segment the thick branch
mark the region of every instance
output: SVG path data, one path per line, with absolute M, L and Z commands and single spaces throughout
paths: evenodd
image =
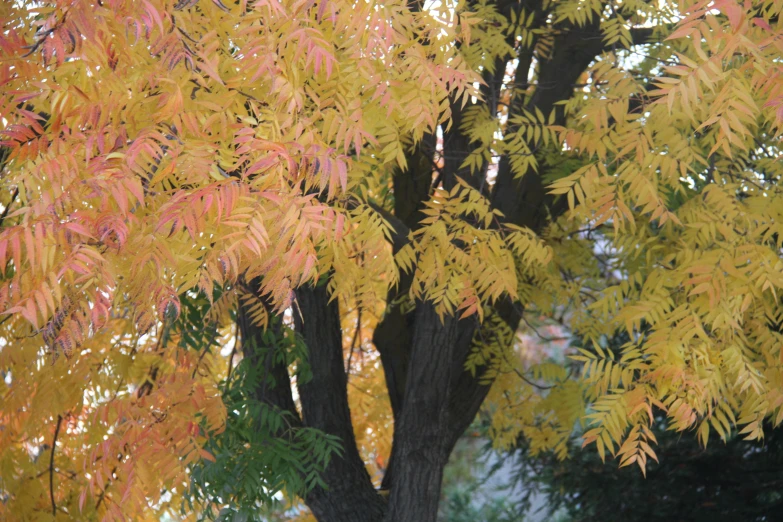
M 432 501 L 438 493 L 443 466 L 456 441 L 473 420 L 489 389 L 464 369 L 464 362 L 471 349 L 471 340 L 478 326 L 475 320 L 460 321 L 447 317 L 441 322 L 428 303 L 419 303 L 412 314 L 388 313 L 376 330 L 375 341 L 384 359 L 393 358 L 383 346 L 399 346 L 407 358 L 395 357 L 406 364 L 404 378 L 395 377 L 394 383 L 405 387 L 401 398 L 392 398 L 395 415 L 395 436 L 392 454 L 383 486 L 391 489 L 388 520 L 434 520 L 437 501 Z M 523 109 L 539 109 L 545 114 L 551 112 L 558 102 L 569 99 L 573 93 L 573 86 L 590 63 L 604 50 L 603 38 L 597 22 L 574 32 L 566 31 L 556 36 L 552 57 L 539 63 L 537 86 L 527 98 L 527 79 L 533 56 L 529 49 L 520 48 L 515 82 L 525 87 L 514 94 L 510 109 L 509 120 Z M 565 210 L 564 203 L 547 194 L 540 176 L 534 171 L 516 179 L 507 156 L 501 159 L 492 202 L 510 222 L 529 227 L 537 233 Z M 444 186 L 448 187 L 457 175 L 476 182 L 459 169 L 470 148 L 469 140 L 459 132 L 461 110 L 455 109 L 452 129 L 444 135 Z M 516 331 L 520 322 L 519 307 L 507 299 L 496 305 L 496 310 L 511 331 Z M 653 29 L 633 32 L 634 43 L 645 43 L 652 33 Z M 565 117 L 561 108 L 556 115 L 556 123 L 563 125 Z M 488 101 L 494 105 L 492 85 L 487 86 Z M 406 345 L 412 348 L 407 352 L 403 349 Z M 384 367 L 393 365 L 384 360 Z
M 293 399 L 289 374 L 286 364 L 275 354 L 276 346 L 268 345 L 264 338 L 264 329 L 254 323 L 250 317 L 248 306 L 240 300 L 237 316 L 237 320 L 243 356 L 250 361 L 260 377 L 253 392 L 254 398 L 260 402 L 280 411 L 289 413 L 295 425 L 300 426 L 301 422 Z M 278 338 L 282 334 L 283 326 L 280 318 L 275 318 L 269 326 Z M 254 281 L 251 285 L 253 291 L 259 287 L 258 281 Z M 271 306 L 266 308 L 271 312 Z
M 330 301 L 326 286 L 305 286 L 296 290 L 297 305 L 301 315 L 294 313 L 296 330 L 301 334 L 307 345 L 312 379 L 299 386 L 302 408 L 302 419 L 306 426 L 316 428 L 339 438 L 343 451 L 342 456 L 334 456 L 322 476 L 328 489 L 316 488 L 309 493 L 305 500 L 319 522 L 376 522 L 382 518 L 386 507 L 382 498 L 375 492 L 356 445 L 347 398 L 347 380 L 344 365 L 339 311 L 337 300 Z
M 410 229 L 404 222 L 395 215 L 389 212 L 373 202 L 369 202 L 368 205 L 386 220 L 392 228 L 392 249 L 395 254 L 407 243 Z
M 404 170 L 395 167 L 392 175 L 394 202 L 394 214 L 408 229 L 415 230 L 424 216 L 421 212 L 425 201 L 429 198 L 432 182 L 433 174 L 434 156 L 438 137 L 434 134 L 426 134 L 421 141 L 411 150 L 406 153 L 406 160 L 408 168 Z
M 470 344 L 458 360 L 463 362 L 463 366 L 459 370 L 458 376 L 449 400 L 449 426 L 446 443 L 446 449 L 449 454 L 459 438 L 473 421 L 489 391 L 492 383 L 482 383 L 479 378 L 474 376 L 464 368 L 464 361 L 470 350 Z M 513 333 L 517 331 L 521 318 L 520 312 L 522 307 L 514 305 L 511 299 L 507 297 L 495 305 L 495 310 Z
M 430 195 L 433 173 L 433 164 L 437 137 L 433 134 L 425 136 L 421 143 L 405 155 L 409 170 L 395 169 L 393 174 L 394 216 L 389 216 L 381 209 L 376 209 L 394 228 L 393 242 L 392 246 L 395 253 L 407 242 L 409 231 L 418 229 L 424 216 L 422 212 L 425 203 Z M 395 420 L 402 407 L 410 354 L 412 315 L 403 313 L 399 306 L 393 305 L 397 298 L 408 293 L 412 279 L 411 275 L 403 273 L 398 287 L 390 289 L 387 298 L 387 308 L 373 335 L 373 342 L 380 354 L 393 413 Z M 384 487 L 388 486 L 388 480 L 384 478 Z

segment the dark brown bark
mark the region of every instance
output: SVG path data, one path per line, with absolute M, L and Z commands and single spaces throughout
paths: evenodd
M 348 406 L 338 306 L 336 302 L 330 303 L 325 287 L 305 287 L 297 290 L 297 304 L 306 320 L 296 317 L 295 322 L 296 330 L 303 336 L 308 348 L 308 363 L 311 369 L 312 379 L 298 388 L 303 415 L 298 414 L 294 400 L 287 366 L 275 353 L 275 348 L 264 343 L 263 329 L 251 322 L 246 306 L 240 305 L 238 312 L 238 324 L 244 357 L 249 358 L 261 376 L 254 394 L 256 399 L 280 411 L 288 412 L 291 425 L 296 428 L 305 426 L 321 430 L 340 439 L 343 454 L 333 456 L 321 478 L 327 484 L 326 488 L 317 487 L 307 494 L 305 502 L 320 522 L 379 522 L 386 511 L 386 503 L 375 491 L 357 449 Z M 282 321 L 277 317 L 269 325 L 279 336 L 282 332 Z M 251 289 L 258 288 L 257 282 Z
M 450 363 L 459 340 L 460 326 L 454 317 L 444 317 L 442 324 L 432 304 L 419 302 L 417 306 L 412 342 L 411 361 L 404 400 L 404 406 L 396 421 L 394 436 L 394 473 L 392 477 L 389 511 L 385 520 L 390 521 L 414 520 L 424 522 L 430 522 L 436 519 L 443 469 L 448 458 L 445 444 L 449 430 L 448 404 L 453 375 L 453 367 Z
M 380 354 L 393 413 L 395 420 L 402 406 L 410 355 L 411 326 L 412 317 L 402 311 L 400 307 L 392 304 L 400 296 L 408 292 L 412 278 L 410 274 L 402 274 L 402 280 L 397 288 L 391 288 L 387 296 L 387 308 L 384 318 L 378 325 L 373 334 L 373 341 Z M 415 230 L 423 217 L 424 202 L 429 198 L 433 179 L 434 155 L 436 144 L 436 136 L 430 133 L 407 157 L 408 171 L 396 170 L 393 175 L 394 195 L 394 217 L 399 221 L 391 223 L 395 228 L 395 238 L 392 249 L 395 253 L 402 247 L 410 230 Z
M 339 437 L 343 450 L 342 456 L 333 457 L 322 477 L 329 488 L 315 488 L 306 497 L 306 503 L 318 520 L 322 522 L 377 522 L 383 517 L 387 504 L 375 491 L 356 445 L 347 398 L 347 382 L 344 365 L 339 311 L 337 301 L 330 301 L 326 286 L 304 286 L 296 291 L 297 305 L 302 317 L 295 313 L 295 327 L 307 343 L 312 379 L 298 388 L 301 399 L 303 423 L 307 426 L 319 429 L 328 434 Z
M 411 344 L 407 362 L 408 376 L 396 379 L 406 383 L 402 406 L 395 415 L 395 430 L 393 450 L 383 486 L 392 488 L 387 521 L 419 520 L 426 521 L 435 520 L 443 468 L 456 441 L 473 420 L 489 389 L 463 368 L 471 347 L 471 341 L 478 325 L 474 319 L 460 321 L 447 317 L 441 322 L 429 304 L 419 303 L 414 313 L 406 316 L 388 314 L 379 326 L 376 337 L 384 344 L 391 338 L 399 345 Z M 512 180 L 509 195 L 495 188 L 495 204 L 514 222 L 539 231 L 551 215 L 562 211 L 546 193 L 539 177 L 531 173 L 523 184 L 511 177 L 508 158 L 502 158 L 498 182 Z M 545 81 L 576 54 L 580 58 L 571 68 L 570 74 L 559 79 L 565 86 L 552 89 L 536 90 L 527 105 L 521 102 L 524 98 L 521 91 L 510 111 L 511 117 L 524 106 L 551 109 L 557 101 L 568 98 L 573 90 L 572 85 L 601 48 L 599 37 L 597 49 L 586 49 L 573 45 L 577 40 L 564 41 L 561 52 L 556 49 L 550 62 L 541 66 Z M 460 166 L 473 145 L 460 129 L 461 115 L 458 107 L 452 107 L 454 121 L 451 131 L 444 133 L 445 164 L 442 178 L 445 188 L 451 188 L 457 175 L 481 190 L 481 176 L 475 179 Z M 512 330 L 517 330 L 521 308 L 508 301 L 498 304 L 498 312 Z M 496 104 L 502 76 L 497 69 L 494 75 L 485 75 L 484 96 L 490 104 Z M 521 48 L 517 74 L 526 83 L 533 54 Z M 496 64 L 499 70 L 505 70 L 505 64 Z M 586 61 L 587 54 L 592 51 L 592 56 Z
M 559 102 L 569 99 L 573 93 L 573 86 L 592 61 L 604 50 L 603 39 L 597 22 L 591 25 L 565 31 L 556 37 L 551 57 L 538 63 L 537 85 L 529 100 L 519 94 L 512 99 L 511 110 L 517 113 L 523 107 L 529 110 L 538 109 L 547 116 L 552 110 L 556 111 L 555 124 L 563 125 L 566 120 L 561 108 L 555 106 Z M 533 171 L 522 173 L 513 173 L 509 156 L 503 156 L 500 161 L 492 199 L 493 206 L 501 211 L 509 222 L 528 227 L 534 230 L 540 230 L 550 218 L 562 212 L 564 207 L 547 194 L 540 175 Z M 529 67 L 531 57 L 525 55 L 520 57 L 519 67 Z M 524 71 L 517 69 L 517 77 Z

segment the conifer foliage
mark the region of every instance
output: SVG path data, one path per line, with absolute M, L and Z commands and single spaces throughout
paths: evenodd
M 584 440 L 628 466 L 656 458 L 651 422 L 662 414 L 675 430 L 694 430 L 702 444 L 732 432 L 762 438 L 765 418 L 777 426 L 783 419 L 781 211 L 779 144 L 782 109 L 780 0 L 749 3 L 549 0 L 438 2 L 315 0 L 21 0 L 0 5 L 0 127 L 2 203 L 0 230 L 0 368 L 5 380 L 0 398 L 0 516 L 10 520 L 133 520 L 160 516 L 247 519 L 283 498 L 301 498 L 319 522 L 435 520 L 443 468 L 457 439 L 486 402 L 498 447 L 527 438 L 534 451 L 553 449 L 564 457 L 575 422 L 587 424 Z M 567 365 L 521 358 L 517 330 L 536 327 L 531 319 L 560 324 L 587 341 Z M 629 339 L 617 354 L 605 344 L 620 331 Z

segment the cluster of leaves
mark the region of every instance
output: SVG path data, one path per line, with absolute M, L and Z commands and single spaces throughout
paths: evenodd
M 5 380 L 0 413 L 1 517 L 13 519 L 40 517 L 94 519 L 152 516 L 178 503 L 198 459 L 216 459 L 204 447 L 208 436 L 243 426 L 257 411 L 247 405 L 226 412 L 220 383 L 232 363 L 211 348 L 231 342 L 231 311 L 248 295 L 240 283 L 261 275 L 262 288 L 280 311 L 291 304 L 292 289 L 334 269 L 335 296 L 384 292 L 398 277 L 385 240 L 389 227 L 372 212 L 362 212 L 383 166 L 404 164 L 403 146 L 449 118 L 449 94 L 461 98 L 474 94 L 474 75 L 453 47 L 460 33 L 447 5 L 441 13 L 413 11 L 403 2 L 284 1 L 210 2 L 68 0 L 4 2 L 0 8 L 0 86 L 3 214 L 0 235 L 0 308 L 2 312 L 0 364 Z M 318 455 L 306 469 L 311 485 L 333 447 L 305 430 L 297 435 L 298 455 Z M 212 307 L 203 321 L 182 320 L 184 301 L 198 295 Z M 230 432 L 225 440 L 237 443 L 245 434 Z M 368 252 L 366 265 L 354 252 Z M 257 307 L 259 324 L 268 320 Z
M 519 265 L 538 268 L 545 266 L 551 260 L 551 250 L 541 243 L 529 229 L 508 225 L 502 230 L 498 230 L 496 219 L 500 212 L 492 209 L 479 192 L 461 181 L 450 191 L 437 188 L 422 213 L 426 216 L 421 222 L 422 227 L 412 233 L 412 240 L 395 255 L 395 261 L 402 270 L 413 272 L 410 294 L 411 299 L 425 298 L 433 303 L 441 316 L 461 311 L 461 318 L 476 314 L 483 320 L 483 306 L 497 301 L 503 296 L 517 297 Z
M 315 190 L 331 200 L 348 191 L 371 165 L 401 158 L 401 135 L 420 136 L 424 128 L 433 128 L 449 114 L 443 103 L 450 92 L 469 95 L 471 73 L 433 36 L 431 51 L 416 41 L 408 48 L 404 34 L 433 29 L 427 16 L 415 16 L 402 6 L 363 4 L 361 8 L 326 1 L 317 6 L 302 2 L 226 6 L 133 2 L 94 8 L 89 2 L 4 6 L 4 60 L 3 146 L 10 148 L 11 173 L 4 182 L 15 187 L 20 206 L 7 216 L 17 222 L 4 228 L 0 242 L 0 265 L 13 264 L 14 276 L 4 284 L 0 298 L 5 313 L 21 314 L 35 331 L 50 328 L 51 345 L 68 353 L 103 325 L 117 301 L 128 302 L 139 331 L 147 332 L 183 292 L 196 287 L 211 296 L 214 285 L 263 274 L 263 289 L 282 309 L 290 303 L 290 290 L 323 274 L 317 247 L 328 252 L 351 227 L 350 214 L 315 199 Z M 370 143 L 386 151 L 373 162 L 348 163 Z M 33 60 L 26 52 L 25 25 L 39 26 L 33 45 L 44 51 Z
M 584 444 L 595 443 L 602 459 L 606 452 L 617 456 L 623 466 L 636 463 L 644 470 L 649 459 L 656 460 L 654 425 L 656 412 L 663 412 L 673 430 L 695 430 L 703 445 L 714 432 L 725 441 L 735 428 L 746 438 L 762 439 L 764 418 L 777 427 L 783 420 L 781 338 L 777 326 L 781 311 L 781 213 L 780 120 L 772 94 L 778 87 L 779 1 L 746 6 L 724 1 L 718 4 L 699 3 L 665 44 L 652 46 L 638 68 L 648 73 L 636 77 L 621 50 L 600 57 L 586 72 L 586 93 L 565 103 L 566 125 L 549 125 L 549 115 L 531 114 L 517 122 L 518 134 L 506 133 L 504 145 L 529 156 L 537 146 L 541 154 L 554 141 L 562 154 L 582 164 L 567 175 L 549 172 L 550 192 L 564 197 L 570 211 L 551 225 L 542 239 L 553 247 L 556 278 L 548 279 L 549 297 L 532 294 L 528 306 L 561 323 L 588 342 L 573 358 L 582 364 L 580 384 L 559 384 L 561 375 L 554 373 L 537 386 L 521 383 L 516 401 L 509 398 L 507 378 L 499 380 L 492 407 L 499 411 L 495 426 L 500 447 L 514 442 L 518 433 L 526 433 L 534 451 L 555 447 L 562 457 L 581 404 L 588 404 Z M 629 339 L 618 353 L 606 350 L 606 339 L 625 331 Z M 536 434 L 524 426 L 549 422 L 557 428 Z M 537 404 L 554 398 L 547 414 Z M 543 127 L 541 131 L 526 130 L 530 120 Z M 531 370 L 515 363 L 517 373 Z
M 94 338 L 75 363 L 59 357 L 53 364 L 45 352 L 28 354 L 7 343 L 3 348 L 4 359 L 13 357 L 15 364 L 4 372 L 0 451 L 3 497 L 0 512 L 7 520 L 79 516 L 84 519 L 111 517 L 121 519 L 128 512 L 151 515 L 171 508 L 167 491 L 181 492 L 187 490 L 189 479 L 188 468 L 204 458 L 213 458 L 204 449 L 208 432 L 219 431 L 225 422 L 225 410 L 211 372 L 221 371 L 222 362 L 209 353 L 182 350 L 179 346 L 180 334 L 169 330 L 169 334 L 159 331 L 157 337 L 133 335 L 126 319 L 112 319 Z M 158 342 L 168 336 L 169 343 Z
M 766 420 L 764 440 L 749 440 L 733 428 L 727 435 L 724 443 L 704 445 L 695 437 L 685 435 L 670 427 L 665 412 L 655 409 L 653 422 L 648 427 L 651 440 L 655 440 L 657 459 L 646 464 L 646 476 L 633 469 L 619 469 L 605 465 L 597 452 L 580 451 L 586 429 L 580 426 L 568 435 L 565 460 L 559 451 L 543 450 L 535 445 L 535 439 L 522 434 L 513 447 L 499 452 L 486 445 L 483 457 L 491 456 L 512 469 L 506 487 L 516 492 L 514 512 L 518 518 L 532 513 L 534 503 L 541 511 L 534 516 L 563 521 L 609 520 L 654 521 L 679 520 L 693 522 L 713 520 L 725 521 L 736 520 L 762 521 L 775 519 L 783 498 L 780 493 L 780 485 L 783 480 L 783 431 Z M 628 340 L 627 333 L 622 332 L 602 343 L 605 353 L 618 359 Z M 476 427 L 476 431 L 490 437 L 496 420 L 486 415 Z M 581 350 L 583 340 L 575 339 L 571 342 Z M 498 481 L 498 468 L 489 471 Z
M 339 455 L 341 450 L 338 439 L 310 428 L 293 425 L 288 412 L 279 411 L 254 397 L 258 383 L 269 379 L 261 367 L 253 367 L 251 359 L 245 358 L 237 366 L 229 377 L 223 397 L 227 412 L 226 422 L 221 432 L 211 437 L 206 447 L 213 457 L 202 461 L 192 469 L 189 495 L 186 499 L 187 509 L 181 513 L 186 514 L 192 510 L 201 511 L 207 519 L 221 520 L 254 519 L 263 514 L 273 512 L 284 506 L 283 499 L 305 495 L 312 487 L 323 486 L 320 476 L 333 454 Z M 265 330 L 263 337 L 263 345 L 274 352 L 271 356 L 286 364 L 295 364 L 299 383 L 307 382 L 309 378 L 305 347 L 291 329 L 284 327 Z M 194 499 L 200 503 L 194 507 Z

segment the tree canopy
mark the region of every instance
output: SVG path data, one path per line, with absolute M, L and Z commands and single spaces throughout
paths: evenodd
M 551 450 L 564 459 L 577 424 L 584 444 L 645 472 L 648 459 L 658 460 L 653 424 L 660 422 L 705 444 L 735 431 L 753 440 L 783 420 L 783 257 L 780 141 L 783 112 L 781 1 L 483 0 L 431 2 L 319 0 L 21 0 L 0 5 L 0 125 L 2 207 L 0 218 L 0 366 L 5 382 L 0 398 L 0 514 L 10 520 L 131 520 L 158 517 L 248 519 L 285 498 L 299 517 L 298 497 L 319 522 L 435 520 L 443 469 L 456 442 L 484 405 L 497 448 L 510 448 L 523 438 L 534 453 Z M 584 341 L 564 362 L 545 357 L 519 337 L 551 325 Z M 627 337 L 617 350 L 608 345 L 621 334 Z

